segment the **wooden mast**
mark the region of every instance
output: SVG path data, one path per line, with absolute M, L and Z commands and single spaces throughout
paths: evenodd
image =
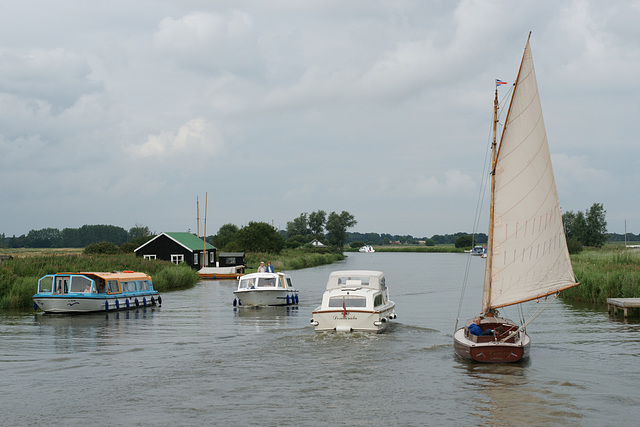
M 205 267 L 207 259 L 206 258 L 206 228 L 207 208 L 207 197 L 208 193 L 206 191 L 205 196 L 205 212 L 203 228 L 203 239 L 204 243 L 203 246 L 203 257 L 202 266 Z
M 487 262 L 485 270 L 484 286 L 483 295 L 482 314 L 486 314 L 489 309 L 491 300 L 491 275 L 493 256 L 492 257 L 493 243 L 494 215 L 494 202 L 495 180 L 497 153 L 497 134 L 498 112 L 499 105 L 498 100 L 498 89 L 496 84 L 494 103 L 493 132 L 491 150 L 492 148 L 491 188 L 489 229 L 487 252 Z

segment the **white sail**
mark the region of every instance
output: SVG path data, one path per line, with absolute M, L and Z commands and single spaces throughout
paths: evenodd
M 529 41 L 527 42 L 495 162 L 495 188 L 493 196 L 493 227 L 490 231 L 490 241 L 483 301 L 483 310 L 511 305 L 549 295 L 577 284 L 574 275 L 566 243 L 557 191 L 552 167 Z

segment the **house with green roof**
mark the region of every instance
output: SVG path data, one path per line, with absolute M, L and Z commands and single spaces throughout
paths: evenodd
M 188 232 L 163 232 L 134 250 L 137 256 L 147 259 L 158 259 L 170 261 L 178 264 L 183 262 L 198 270 L 203 267 L 216 265 L 216 249 L 213 245 L 206 243 L 200 238 Z

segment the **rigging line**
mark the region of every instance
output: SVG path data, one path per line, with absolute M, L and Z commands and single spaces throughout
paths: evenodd
M 477 234 L 482 211 L 484 199 L 486 198 L 487 184 L 489 180 L 489 171 L 491 166 L 487 160 L 491 151 L 491 140 L 493 119 L 492 117 L 489 133 L 487 148 L 485 152 L 485 156 L 481 178 L 479 195 L 477 200 L 476 209 L 472 231 L 472 239 L 475 243 L 475 235 Z M 470 265 L 472 256 L 470 253 L 467 260 L 459 302 L 454 331 L 457 330 L 457 327 L 463 303 L 463 299 L 468 281 L 470 270 Z
M 545 311 L 550 304 L 560 295 L 558 291 L 553 298 L 548 298 L 545 304 L 538 308 L 537 312 L 532 316 L 530 320 L 524 323 L 514 331 L 512 332 L 506 337 L 500 340 L 500 344 L 505 342 L 516 334 L 520 331 L 523 330 L 541 314 Z

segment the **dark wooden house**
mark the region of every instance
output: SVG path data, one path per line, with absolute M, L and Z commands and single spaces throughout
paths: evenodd
M 245 253 L 241 252 L 220 252 L 218 256 L 219 263 L 218 264 L 219 267 L 246 266 L 245 259 Z
M 205 266 L 215 266 L 216 258 L 216 248 L 208 243 L 204 244 L 203 240 L 188 232 L 163 232 L 134 250 L 137 256 L 143 257 L 147 259 L 158 259 L 170 261 L 176 263 L 184 262 L 193 268 L 198 270 Z M 203 261 L 203 249 L 206 254 Z

